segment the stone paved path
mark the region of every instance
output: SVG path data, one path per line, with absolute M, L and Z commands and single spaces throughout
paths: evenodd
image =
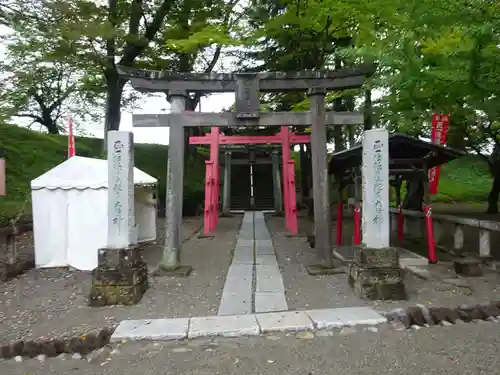
M 256 312 L 287 311 L 288 307 L 285 296 L 285 290 L 269 231 L 266 225 L 263 212 L 245 212 L 234 252 L 234 256 L 225 283 L 219 308 L 218 315 L 241 315 Z

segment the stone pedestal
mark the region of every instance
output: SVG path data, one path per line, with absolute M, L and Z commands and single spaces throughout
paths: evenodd
M 454 269 L 457 275 L 472 277 L 481 276 L 483 275 L 482 264 L 481 260 L 470 257 L 462 258 L 453 260 Z
M 404 272 L 399 265 L 399 255 L 396 248 L 376 249 L 368 248 L 364 246 L 356 247 L 354 260 L 350 267 L 349 274 L 349 284 L 359 298 L 371 300 L 401 300 L 406 299 L 406 294 L 404 282 Z
M 148 276 L 147 267 L 138 249 L 134 246 L 124 249 L 99 249 L 98 254 L 98 267 L 92 271 L 92 286 L 89 298 L 89 305 L 95 307 L 113 305 L 130 305 L 137 304 L 141 299 L 143 295 L 148 288 Z

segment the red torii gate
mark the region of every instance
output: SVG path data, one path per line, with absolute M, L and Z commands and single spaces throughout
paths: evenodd
M 211 132 L 203 136 L 195 136 L 189 137 L 189 144 L 200 144 L 210 145 L 210 158 L 206 163 L 205 190 L 204 229 L 204 234 L 208 235 L 216 229 L 219 215 L 219 185 L 220 181 L 219 154 L 219 145 L 242 144 L 282 144 L 283 184 L 285 219 L 286 230 L 295 236 L 298 231 L 296 200 L 295 173 L 295 162 L 291 159 L 290 146 L 294 144 L 310 143 L 310 136 L 301 136 L 289 131 L 288 126 L 281 126 L 280 132 L 272 136 L 227 136 L 220 133 L 218 127 L 212 127 Z

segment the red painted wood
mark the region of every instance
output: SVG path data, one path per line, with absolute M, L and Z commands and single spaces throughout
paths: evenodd
M 219 132 L 219 128 L 215 127 L 211 127 L 211 132 L 203 136 L 194 136 L 189 138 L 189 144 L 206 145 L 210 145 L 210 160 L 206 162 L 204 230 L 206 236 L 215 230 L 218 222 L 219 214 L 219 186 L 220 182 L 219 145 L 238 144 L 282 144 L 282 170 L 283 176 L 282 181 L 284 198 L 285 218 L 286 230 L 292 234 L 298 234 L 296 199 L 295 174 L 295 164 L 291 157 L 290 146 L 294 144 L 310 143 L 310 136 L 300 136 L 290 132 L 288 126 L 282 126 L 278 134 L 271 136 L 227 136 Z

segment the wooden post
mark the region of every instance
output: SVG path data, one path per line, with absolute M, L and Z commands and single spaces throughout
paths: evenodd
M 224 172 L 223 201 L 223 205 L 222 210 L 224 215 L 229 215 L 230 211 L 231 199 L 231 152 L 225 152 L 225 165 Z
M 308 170 L 309 166 L 307 162 L 306 147 L 305 143 L 298 146 L 300 146 L 300 155 L 301 189 L 301 204 L 304 204 L 307 198 L 309 193 L 308 182 Z
M 427 167 L 424 167 L 424 200 L 423 205 L 425 217 L 425 222 L 427 235 L 428 249 L 428 255 L 429 263 L 434 264 L 438 262 L 435 250 L 435 245 L 433 229 L 432 210 L 431 206 L 430 189 L 429 181 L 428 176 L 428 171 Z
M 324 103 L 325 97 L 325 90 L 313 89 L 308 92 L 310 98 L 311 134 L 312 165 L 313 183 L 314 215 L 315 241 L 315 247 L 322 256 L 324 262 L 326 267 L 334 268 L 331 238 L 331 219 L 329 189 L 329 179 L 327 167 L 327 159 L 325 111 Z
M 272 153 L 273 183 L 274 197 L 275 210 L 277 214 L 281 214 L 283 211 L 282 190 L 281 179 L 279 159 L 279 153 L 277 150 L 273 150 Z
M 290 232 L 289 222 L 289 218 L 291 214 L 291 210 L 290 203 L 291 196 L 289 178 L 289 169 L 288 164 L 291 159 L 290 152 L 290 147 L 289 130 L 287 126 L 282 126 L 279 135 L 281 139 L 282 145 L 282 164 L 284 199 L 285 221 L 287 231 Z
M 397 176 L 395 182 L 396 205 L 397 209 L 396 217 L 398 241 L 400 245 L 403 244 L 404 236 L 404 218 L 402 210 L 401 199 L 401 197 L 402 177 Z
M 337 209 L 336 232 L 336 243 L 337 247 L 342 245 L 343 231 L 343 190 L 342 181 L 341 175 L 338 175 L 336 179 L 338 180 L 338 196 Z

